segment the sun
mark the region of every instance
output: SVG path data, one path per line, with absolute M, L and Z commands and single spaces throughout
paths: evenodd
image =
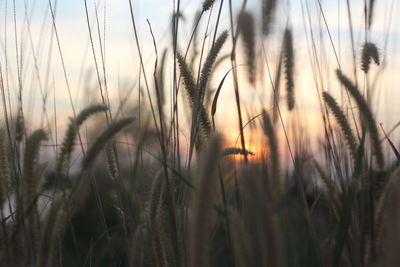
M 265 138 L 263 134 L 258 132 L 257 130 L 247 132 L 246 137 L 245 144 L 245 148 L 247 152 L 247 157 L 248 161 L 253 162 L 259 161 L 267 155 L 268 151 L 265 145 Z M 227 133 L 226 138 L 225 147 L 234 148 L 236 153 L 229 155 L 229 158 L 236 161 L 241 161 L 244 159 L 245 155 L 241 145 L 240 140 L 235 133 Z

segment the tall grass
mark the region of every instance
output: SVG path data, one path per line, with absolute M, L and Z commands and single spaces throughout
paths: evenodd
M 158 65 L 158 50 L 163 44 L 153 30 L 150 18 L 147 23 L 152 42 L 154 64 L 147 63 L 134 2 L 127 0 L 131 19 L 125 23 L 132 28 L 135 52 L 138 56 L 136 82 L 132 90 L 137 97 L 120 93 L 118 100 L 114 101 L 112 87 L 107 80 L 107 59 L 106 16 L 101 19 L 99 2 L 95 2 L 94 17 L 90 17 L 90 5 L 85 1 L 85 14 L 89 36 L 88 51 L 93 55 L 96 79 L 95 92 L 90 92 L 84 97 L 101 100 L 100 104 L 84 102 L 86 107 L 79 112 L 72 97 L 56 16 L 55 2 L 48 3 L 52 43 L 54 38 L 68 92 L 72 113 L 60 144 L 57 126 L 63 123 L 58 118 L 55 88 L 53 115 L 47 108 L 49 90 L 41 91 L 42 116 L 36 119 L 26 108 L 24 88 L 27 84 L 24 46 L 18 44 L 16 8 L 14 18 L 18 93 L 15 102 L 9 93 L 12 68 L 0 61 L 0 85 L 2 96 L 4 126 L 0 126 L 0 266 L 147 266 L 207 267 L 213 266 L 399 266 L 400 260 L 397 250 L 400 240 L 399 199 L 400 160 L 396 139 L 396 126 L 381 137 L 378 122 L 379 87 L 383 87 L 382 76 L 388 66 L 385 50 L 374 42 L 373 27 L 380 17 L 374 11 L 381 1 L 363 1 L 363 46 L 354 45 L 353 10 L 348 0 L 345 5 L 349 37 L 345 50 L 354 56 L 350 61 L 342 59 L 332 29 L 323 2 L 317 1 L 319 24 L 312 24 L 311 1 L 300 1 L 300 6 L 288 1 L 239 1 L 239 9 L 232 0 L 198 2 L 198 15 L 194 19 L 187 40 L 180 29 L 186 26 L 184 1 L 172 1 L 170 32 L 173 48 L 164 48 Z M 299 37 L 294 17 L 281 18 L 292 8 L 300 8 L 306 34 Z M 332 51 L 317 46 L 316 28 L 322 41 L 325 32 L 329 37 Z M 236 125 L 236 144 L 232 144 L 226 125 L 232 122 Z M 40 81 L 39 60 L 35 53 L 32 77 Z M 306 118 L 306 110 L 319 105 L 318 119 Z M 308 83 L 303 69 L 310 62 L 313 79 Z M 6 41 L 0 49 L 9 58 Z M 303 100 L 301 87 L 308 87 Z M 337 66 L 328 65 L 328 56 Z M 286 93 L 280 91 L 281 83 L 285 85 Z M 307 46 L 308 52 L 300 51 L 302 45 Z M 26 28 L 31 18 L 26 14 Z M 32 125 L 41 127 L 32 132 Z

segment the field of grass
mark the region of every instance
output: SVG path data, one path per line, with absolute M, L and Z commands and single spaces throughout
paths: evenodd
M 35 45 L 31 36 L 29 8 L 25 5 L 23 39 L 19 34 L 15 1 L 6 1 L 0 5 L 13 11 L 11 20 L 4 19 L 15 28 L 15 36 L 4 33 L 0 39 L 0 82 L 2 110 L 0 133 L 0 266 L 70 267 L 75 266 L 155 266 L 199 267 L 298 266 L 400 266 L 400 254 L 396 251 L 400 241 L 400 160 L 397 106 L 386 107 L 379 95 L 384 91 L 386 73 L 393 73 L 384 40 L 392 34 L 389 25 L 385 30 L 373 31 L 380 18 L 390 25 L 393 13 L 377 14 L 378 6 L 391 1 L 370 0 L 360 1 L 362 10 L 354 10 L 349 1 L 326 1 L 342 10 L 339 20 L 347 37 L 335 33 L 328 21 L 334 16 L 325 12 L 324 1 L 258 1 L 206 0 L 199 2 L 197 15 L 192 18 L 185 16 L 184 1 L 166 1 L 171 7 L 168 44 L 160 42 L 153 31 L 151 20 L 138 22 L 134 1 L 124 1 L 131 17 L 125 22 L 132 30 L 132 48 L 137 56 L 132 91 L 125 94 L 118 93 L 106 79 L 113 67 L 106 64 L 106 15 L 99 17 L 101 7 L 108 1 L 96 1 L 93 14 L 84 0 L 84 9 L 89 37 L 88 54 L 94 61 L 94 80 L 81 95 L 80 106 L 71 93 L 63 40 L 57 24 L 56 1 L 46 3 L 50 31 L 51 49 L 47 50 Z M 56 89 L 51 83 L 51 70 L 42 75 L 42 66 L 52 68 L 41 61 L 51 50 L 59 60 L 62 74 L 56 84 L 65 83 L 71 114 L 65 128 L 57 113 Z M 295 18 L 281 14 L 296 8 L 305 25 L 294 25 Z M 32 92 L 40 99 L 41 105 L 34 108 Z M 354 13 L 362 14 L 361 28 L 354 19 Z M 144 49 L 141 42 L 144 32 L 150 41 Z M 309 11 L 317 9 L 319 24 L 312 24 L 316 19 Z M 311 65 L 308 79 L 304 78 L 307 63 Z M 182 30 L 189 24 L 188 36 L 181 36 Z M 304 26 L 305 31 L 301 36 L 294 30 Z M 312 106 L 316 110 L 311 117 L 306 109 Z M 307 91 L 299 91 L 300 82 Z M 236 143 L 230 142 L 233 131 Z M 226 92 L 232 93 L 228 102 Z

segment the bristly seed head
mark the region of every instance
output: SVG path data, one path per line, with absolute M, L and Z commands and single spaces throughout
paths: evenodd
M 370 42 L 366 42 L 363 47 L 362 52 L 362 56 L 361 69 L 366 73 L 368 73 L 370 67 L 371 59 L 373 59 L 376 65 L 380 65 L 380 59 L 378 50 L 375 44 Z
M 239 30 L 243 38 L 242 38 L 246 50 L 247 62 L 249 78 L 250 83 L 255 84 L 255 72 L 256 74 L 255 67 L 255 27 L 253 15 L 249 12 L 243 10 L 238 17 L 238 24 Z
M 366 127 L 369 132 L 373 149 L 375 154 L 378 167 L 381 169 L 384 167 L 384 159 L 380 140 L 379 133 L 377 128 L 375 119 L 371 110 L 367 102 L 362 95 L 355 84 L 351 81 L 338 69 L 336 72 L 337 77 L 340 82 L 350 94 L 353 98 L 359 107 L 359 111 L 363 119 L 363 123 L 365 123 Z
M 203 3 L 203 12 L 204 12 L 210 9 L 213 4 L 215 1 L 216 0 L 205 0 Z
M 295 104 L 294 101 L 294 54 L 293 41 L 292 32 L 290 28 L 286 28 L 284 34 L 283 48 L 284 54 L 284 68 L 286 81 L 287 99 L 288 105 L 288 109 L 291 110 L 293 109 Z
M 345 115 L 340 107 L 337 103 L 335 99 L 327 92 L 323 92 L 322 94 L 324 100 L 334 115 L 343 133 L 348 146 L 352 156 L 355 161 L 357 154 L 357 149 L 358 145 L 357 144 L 356 139 L 350 126 Z
M 22 141 L 25 134 L 25 126 L 24 117 L 22 111 L 22 109 L 19 109 L 17 118 L 16 122 L 15 131 L 15 139 L 17 142 L 21 142 Z
M 262 31 L 264 36 L 267 36 L 270 32 L 271 25 L 274 19 L 274 15 L 276 10 L 278 0 L 263 0 L 262 3 Z

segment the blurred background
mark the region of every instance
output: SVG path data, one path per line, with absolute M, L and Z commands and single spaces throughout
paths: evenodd
M 3 105 L 13 120 L 17 111 L 19 93 L 21 92 L 27 130 L 44 126 L 52 137 L 50 143 L 55 144 L 63 132 L 73 112 L 94 103 L 100 103 L 106 91 L 114 116 L 133 115 L 140 117 L 137 126 L 142 127 L 149 105 L 132 25 L 129 1 L 117 0 L 68 1 L 22 0 L 15 1 L 3 0 L 0 4 L 0 61 L 4 91 Z M 363 42 L 367 39 L 378 45 L 382 63 L 379 67 L 373 65 L 370 77 L 372 106 L 387 132 L 396 124 L 400 114 L 397 103 L 400 95 L 398 75 L 399 67 L 398 39 L 400 27 L 400 21 L 396 19 L 400 7 L 398 1 L 390 0 L 375 1 L 373 25 L 367 37 L 364 25 L 364 0 L 350 1 L 351 17 L 350 22 L 345 0 L 299 0 L 295 1 L 280 1 L 271 32 L 266 38 L 257 33 L 256 41 L 258 65 L 255 84 L 250 84 L 246 78 L 246 60 L 243 46 L 239 41 L 238 65 L 241 99 L 245 123 L 260 113 L 261 107 L 271 106 L 271 79 L 275 74 L 283 32 L 287 24 L 292 27 L 295 47 L 295 94 L 297 110 L 296 115 L 289 115 L 282 110 L 283 116 L 304 126 L 303 133 L 311 138 L 313 146 L 322 134 L 321 110 L 318 101 L 318 91 L 329 90 L 335 98 L 343 101 L 344 93 L 334 77 L 334 70 L 340 67 L 353 78 L 354 57 L 358 63 Z M 165 110 L 168 118 L 172 111 L 173 68 L 172 37 L 172 17 L 177 11 L 172 12 L 177 1 L 155 0 L 139 0 L 132 3 L 137 28 L 139 47 L 142 53 L 147 76 L 150 84 L 156 58 L 160 63 L 163 52 L 167 50 L 164 77 Z M 215 117 L 217 128 L 223 132 L 229 145 L 234 146 L 239 132 L 237 123 L 232 80 L 228 78 L 220 94 L 218 111 Z M 202 0 L 181 0 L 178 51 L 185 52 Z M 209 50 L 214 26 L 206 27 L 209 18 L 210 25 L 216 25 L 217 8 L 200 22 L 198 41 L 207 36 L 204 49 Z M 262 150 L 258 135 L 251 123 L 245 128 L 247 145 L 253 150 Z M 215 89 L 231 66 L 228 57 L 217 68 L 209 86 Z M 181 136 L 187 140 L 190 132 L 186 109 L 180 109 Z M 249 0 L 247 8 L 259 23 L 261 17 L 261 1 Z M 218 30 L 230 30 L 228 2 L 226 1 Z M 366 79 L 362 73 L 358 71 L 357 78 L 361 88 L 366 88 Z M 229 41 L 220 55 L 228 54 L 232 48 Z M 158 53 L 158 58 L 155 51 L 149 26 L 153 31 Z M 236 16 L 242 1 L 233 1 Z M 177 102 L 185 104 L 181 94 Z M 183 151 L 187 150 L 187 144 L 181 144 Z M 393 140 L 398 143 L 399 139 L 393 136 Z M 211 89 L 209 99 L 214 95 Z

